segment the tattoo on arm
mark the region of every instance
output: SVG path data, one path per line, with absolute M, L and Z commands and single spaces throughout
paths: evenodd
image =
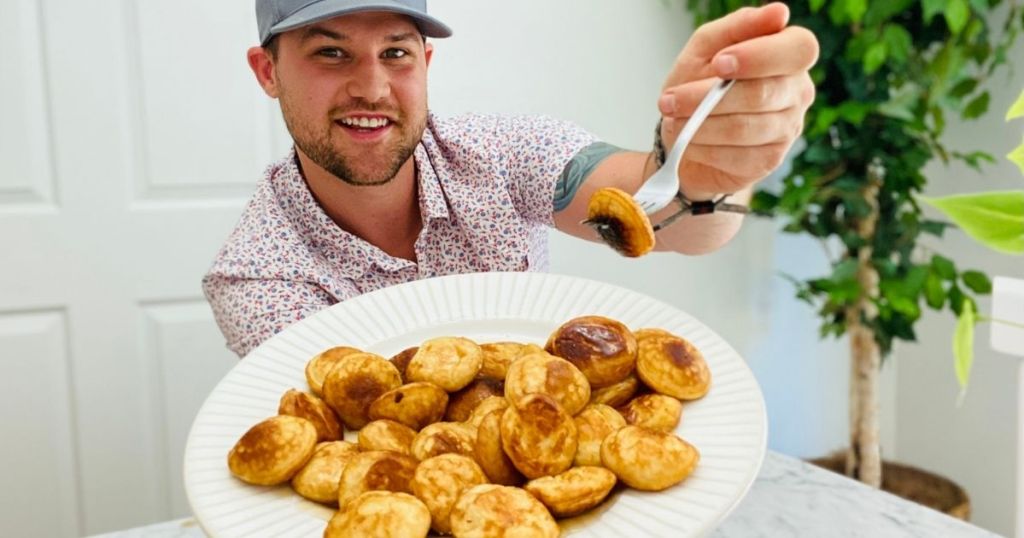
M 585 147 L 576 154 L 565 167 L 556 184 L 553 202 L 555 212 L 561 211 L 570 205 L 581 185 L 604 159 L 611 155 L 625 150 L 603 142 L 595 142 Z

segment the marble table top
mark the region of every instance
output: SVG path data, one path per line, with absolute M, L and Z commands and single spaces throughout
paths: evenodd
M 768 452 L 760 473 L 747 496 L 727 519 L 708 536 L 713 538 L 860 537 L 882 538 L 889 537 L 953 538 L 966 537 L 993 537 L 997 535 L 975 526 L 808 464 L 800 460 L 774 452 Z M 187 518 L 101 535 L 100 538 L 201 538 L 206 536 L 193 518 Z

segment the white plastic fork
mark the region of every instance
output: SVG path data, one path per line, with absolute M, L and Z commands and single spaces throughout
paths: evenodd
M 660 210 L 669 204 L 679 191 L 680 180 L 678 176 L 678 172 L 681 160 L 687 146 L 699 128 L 715 107 L 734 84 L 736 80 L 721 80 L 713 86 L 701 102 L 694 113 L 687 121 L 682 131 L 677 138 L 662 167 L 655 172 L 632 197 L 639 204 L 646 214 L 652 214 Z

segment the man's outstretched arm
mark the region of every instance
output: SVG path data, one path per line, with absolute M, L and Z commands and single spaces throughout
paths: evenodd
M 663 117 L 661 132 L 664 148 L 668 150 L 705 95 L 719 78 L 738 81 L 700 128 L 685 152 L 679 171 L 681 192 L 690 200 L 706 200 L 722 194 L 731 194 L 729 202 L 747 204 L 754 184 L 780 165 L 802 130 L 806 112 L 814 100 L 815 90 L 808 71 L 818 58 L 818 42 L 809 30 L 788 26 L 789 9 L 780 2 L 759 8 L 745 8 L 699 27 L 676 59 L 657 105 Z M 583 149 L 566 168 L 561 183 L 576 191 L 570 203 L 553 215 L 558 229 L 585 239 L 596 240 L 596 232 L 580 222 L 586 218 L 589 197 L 601 187 L 616 187 L 632 194 L 658 169 L 653 152 L 612 151 L 597 144 Z M 709 215 L 687 216 L 657 233 L 657 249 L 697 254 L 713 251 L 728 242 L 740 228 L 742 216 L 736 213 L 719 212 Z M 650 218 L 656 223 L 678 210 L 678 205 L 672 204 Z

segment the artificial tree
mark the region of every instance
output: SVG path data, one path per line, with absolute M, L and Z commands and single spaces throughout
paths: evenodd
M 877 487 L 881 484 L 878 405 L 879 368 L 897 340 L 912 341 L 923 304 L 935 310 L 947 309 L 973 324 L 977 309 L 973 295 L 990 293 L 990 279 L 979 270 L 962 270 L 952 259 L 921 247 L 922 234 L 940 237 L 952 223 L 928 218 L 921 209 L 928 180 L 921 170 L 931 160 L 961 160 L 978 171 L 994 157 L 983 151 L 949 150 L 941 140 L 948 113 L 972 120 L 986 113 L 990 98 L 985 86 L 1006 60 L 1008 51 L 1024 25 L 1024 16 L 1014 0 L 813 0 L 790 2 L 791 23 L 813 30 L 821 45 L 820 60 L 811 72 L 818 91 L 803 134 L 806 145 L 794 159 L 780 192 L 756 192 L 751 207 L 757 214 L 782 218 L 785 232 L 808 234 L 822 241 L 830 258 L 831 274 L 804 281 L 793 279 L 799 298 L 817 307 L 823 336 L 849 336 L 851 355 L 850 445 L 846 462 L 847 474 Z M 978 220 L 975 209 L 991 205 L 1011 207 L 1023 193 L 993 193 L 982 196 L 935 201 L 955 221 L 967 214 L 966 227 L 990 236 L 1001 221 Z M 740 7 L 765 3 L 751 0 L 686 0 L 698 23 L 719 17 Z M 958 378 L 966 384 L 966 356 L 958 352 Z M 1018 248 L 1024 252 L 1024 234 Z

